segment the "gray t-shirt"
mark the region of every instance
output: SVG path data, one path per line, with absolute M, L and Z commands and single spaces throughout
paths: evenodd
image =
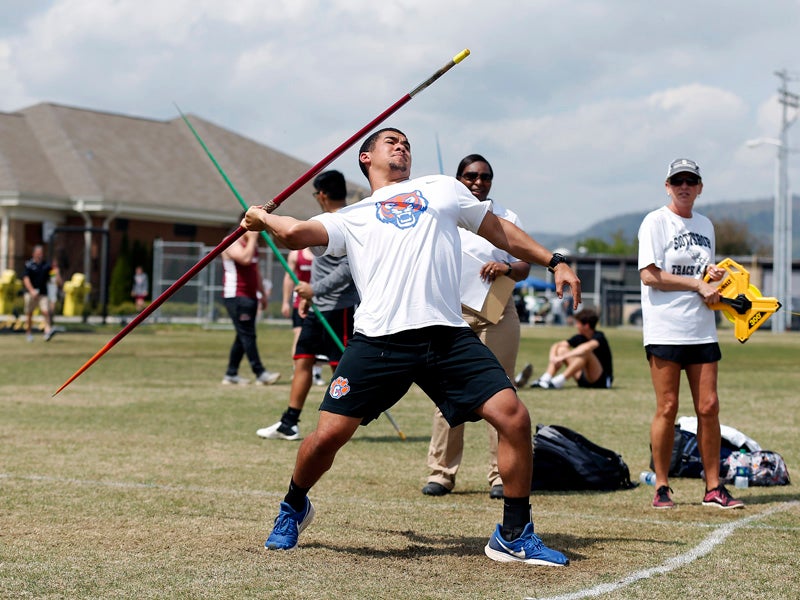
M 314 292 L 313 301 L 319 311 L 329 311 L 356 306 L 359 302 L 359 296 L 351 272 L 347 256 L 338 257 L 327 255 L 314 258 L 312 265 L 310 284 Z

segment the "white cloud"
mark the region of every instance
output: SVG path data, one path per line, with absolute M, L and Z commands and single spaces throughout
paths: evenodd
M 173 100 L 186 110 L 309 162 L 318 160 L 466 46 L 474 53 L 389 120 L 411 136 L 416 174 L 438 170 L 434 136 L 439 135 L 446 173 L 453 171 L 460 157 L 475 150 L 486 154 L 498 174 L 493 193 L 534 227 L 570 233 L 616 213 L 650 208 L 664 200 L 661 185 L 666 162 L 678 155 L 691 155 L 701 162 L 706 176 L 705 201 L 769 196 L 774 180 L 774 152 L 743 147 L 745 139 L 777 136 L 780 119 L 775 69 L 798 69 L 794 52 L 800 5 L 796 0 L 775 0 L 758 8 L 717 0 L 696 4 L 691 13 L 660 10 L 635 0 L 552 0 L 524 3 L 508 0 L 494 2 L 407 0 L 366 4 L 358 0 L 241 0 L 232 3 L 215 0 L 13 0 L 0 6 L 0 110 L 11 110 L 43 100 L 158 118 L 175 117 Z M 352 178 L 363 182 L 352 151 L 334 164 Z
M 9 44 L 4 41 L 0 41 L 0 87 L 3 91 L 3 97 L 6 104 L 6 108 L 0 107 L 0 110 L 9 110 L 13 107 L 20 107 L 29 102 L 35 101 L 33 97 L 27 95 L 24 87 L 11 63 L 11 49 Z
M 778 137 L 781 128 L 782 120 L 782 105 L 779 101 L 778 94 L 773 94 L 757 108 L 757 124 L 759 129 L 764 132 L 768 132 L 772 135 L 768 137 Z M 788 116 L 790 116 L 795 111 L 791 111 Z

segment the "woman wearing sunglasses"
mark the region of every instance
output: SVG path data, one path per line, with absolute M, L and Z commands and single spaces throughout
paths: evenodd
M 464 443 L 464 424 L 452 429 L 437 408 L 433 420 L 433 428 L 427 463 L 430 469 L 428 480 L 422 491 L 425 495 L 440 496 L 449 493 L 455 485 L 456 474 L 462 459 Z M 508 302 L 498 322 L 493 324 L 467 309 L 463 310 L 463 317 L 480 339 L 496 356 L 509 377 L 513 381 L 520 336 L 520 324 L 513 297 Z M 517 282 L 529 276 L 530 263 L 518 260 L 506 252 L 495 247 L 483 238 L 459 227 L 462 252 L 480 260 L 479 279 L 490 282 L 501 276 L 508 276 Z M 504 208 L 489 198 L 493 177 L 493 170 L 487 160 L 479 154 L 470 154 L 461 160 L 456 171 L 456 178 L 467 187 L 478 200 L 491 203 L 491 211 L 499 217 L 521 227 L 520 219 L 515 213 Z M 498 470 L 497 459 L 498 434 L 492 426 L 488 425 L 490 461 L 488 476 L 491 499 L 503 499 L 503 484 Z M 476 276 L 474 285 L 482 285 Z M 462 272 L 462 294 L 465 283 Z
M 680 158 L 670 163 L 665 183 L 669 204 L 646 215 L 640 227 L 638 265 L 642 286 L 643 339 L 656 397 L 656 412 L 651 424 L 651 444 L 656 481 L 656 491 L 652 506 L 658 509 L 674 508 L 668 477 L 674 441 L 674 425 L 677 414 L 681 371 L 685 369 L 698 421 L 697 439 L 705 474 L 706 491 L 701 504 L 725 509 L 742 508 L 744 503 L 732 497 L 719 478 L 721 440 L 717 389 L 718 363 L 721 357 L 714 314 L 708 306 L 719 301 L 717 288 L 703 279 L 707 274 L 711 281 L 719 281 L 726 271 L 715 267 L 715 237 L 713 225 L 709 219 L 694 211 L 694 203 L 704 189 L 699 166 L 690 159 Z

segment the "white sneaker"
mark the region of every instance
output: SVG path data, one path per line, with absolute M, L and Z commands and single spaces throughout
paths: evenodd
M 546 381 L 538 380 L 530 387 L 537 387 L 548 390 L 560 389 L 552 381 Z M 562 386 L 563 388 L 563 383 Z
M 260 437 L 267 439 L 278 439 L 282 440 L 293 441 L 301 439 L 298 425 L 294 425 L 290 427 L 286 427 L 280 420 L 278 422 L 268 427 L 257 430 L 256 434 Z
M 237 375 L 225 375 L 221 383 L 224 385 L 245 385 L 249 384 L 249 380 L 248 380 Z
M 327 385 L 327 381 L 319 375 L 316 375 L 313 380 L 314 385 L 317 386 L 323 386 Z
M 256 385 L 272 385 L 280 379 L 281 375 L 280 373 L 274 372 L 265 371 L 257 377 L 255 381 Z

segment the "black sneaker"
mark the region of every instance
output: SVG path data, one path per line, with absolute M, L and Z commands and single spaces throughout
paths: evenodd
M 422 488 L 422 492 L 424 495 L 437 496 L 443 496 L 450 493 L 451 490 L 442 485 L 437 482 L 429 482 Z
M 533 367 L 531 363 L 527 363 L 521 372 L 516 375 L 515 380 L 515 387 L 520 388 L 525 386 L 533 373 Z

